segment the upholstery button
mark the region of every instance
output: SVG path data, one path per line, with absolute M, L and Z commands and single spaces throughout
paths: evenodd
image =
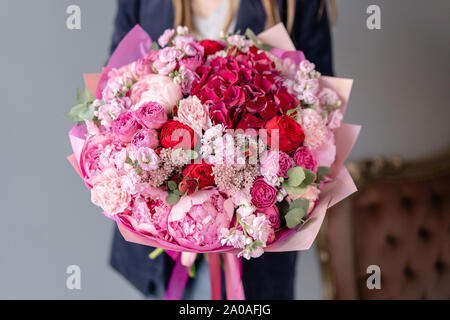
M 445 268 L 444 264 L 439 258 L 435 263 L 435 267 L 436 271 L 440 274 L 442 274 Z
M 410 198 L 408 197 L 403 196 L 401 199 L 401 204 L 404 208 L 410 210 L 412 206 L 412 202 Z
M 420 239 L 424 241 L 428 241 L 430 237 L 430 234 L 428 230 L 423 227 L 420 227 L 418 230 L 418 235 Z
M 404 274 L 406 278 L 410 280 L 414 278 L 414 274 L 412 270 L 409 266 L 406 266 L 403 271 Z
M 395 239 L 392 235 L 388 234 L 390 235 L 387 235 L 386 239 L 387 243 L 391 246 L 396 246 L 397 242 L 396 237 Z

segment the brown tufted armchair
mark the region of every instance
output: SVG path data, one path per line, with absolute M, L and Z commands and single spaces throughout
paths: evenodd
M 318 253 L 322 266 L 323 290 L 325 298 L 333 299 L 450 299 L 450 149 L 439 156 L 416 162 L 403 163 L 398 159 L 387 161 L 379 159 L 350 164 L 348 167 L 358 186 L 359 191 L 351 197 L 330 209 L 318 239 Z M 381 289 L 368 289 L 366 283 L 368 276 L 367 269 L 368 265 L 378 265 L 381 270 Z

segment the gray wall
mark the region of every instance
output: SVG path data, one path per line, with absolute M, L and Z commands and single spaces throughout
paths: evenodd
M 3 150 L 0 159 L 1 184 L 0 189 L 1 212 L 0 235 L 0 298 L 113 299 L 141 298 L 138 292 L 108 266 L 109 252 L 113 226 L 89 200 L 89 192 L 64 158 L 71 152 L 67 134 L 72 122 L 62 117 L 74 102 L 74 87 L 82 87 L 82 72 L 97 72 L 107 57 L 116 1 L 60 0 L 29 1 L 19 0 L 0 1 L 1 66 L 2 76 L 0 83 L 4 120 L 0 126 Z M 438 150 L 449 143 L 450 129 L 446 123 L 450 115 L 447 106 L 449 98 L 449 29 L 448 16 L 450 1 L 435 0 L 432 7 L 425 1 L 382 1 L 340 0 L 339 5 L 339 20 L 334 29 L 335 66 L 337 75 L 354 78 L 355 82 L 346 121 L 363 125 L 363 131 L 351 157 L 355 159 L 368 156 L 399 154 L 408 157 L 420 156 Z M 314 249 L 301 254 L 296 287 L 297 298 L 320 298 L 320 275 Z M 382 30 L 370 31 L 365 28 L 365 9 L 370 2 L 380 4 L 382 11 Z M 70 31 L 65 27 L 66 9 L 69 4 L 80 4 L 82 12 L 82 30 Z M 82 290 L 66 290 L 66 267 L 72 264 L 80 265 L 82 274 Z

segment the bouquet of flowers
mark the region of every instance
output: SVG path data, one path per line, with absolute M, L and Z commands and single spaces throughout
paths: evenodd
M 327 208 L 356 190 L 343 164 L 356 139 L 360 127 L 341 124 L 351 87 L 351 80 L 322 77 L 300 51 L 296 51 L 281 24 L 257 36 L 249 29 L 245 35 L 227 33 L 219 40 L 196 40 L 186 27 L 166 30 L 155 44 L 138 25 L 123 39 L 100 75 L 85 75 L 87 90 L 77 90 L 78 103 L 67 115 L 77 123 L 69 133 L 74 153 L 69 159 L 90 189 L 92 202 L 102 208 L 104 215 L 116 221 L 122 234 L 127 240 L 164 249 L 177 261 L 179 267 L 174 279 L 180 279 L 180 273 L 187 275 L 197 253 L 208 253 L 213 287 L 213 299 L 219 296 L 220 279 L 217 270 L 223 252 L 229 297 L 244 298 L 240 279 L 239 258 L 257 258 L 266 251 L 307 250 L 317 234 Z M 168 288 L 167 298 L 180 297 L 176 291 L 184 285 L 186 276 Z

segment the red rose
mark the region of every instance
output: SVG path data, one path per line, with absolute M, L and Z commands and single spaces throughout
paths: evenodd
M 204 48 L 204 57 L 206 57 L 215 53 L 218 51 L 222 50 L 226 47 L 224 45 L 219 42 L 211 40 L 203 40 L 198 43 Z
M 192 149 L 195 144 L 196 136 L 192 128 L 180 122 L 175 120 L 171 120 L 166 123 L 162 128 L 160 133 L 160 137 L 161 145 L 165 148 L 169 148 L 171 149 L 175 148 Z
M 305 136 L 303 131 L 300 125 L 294 120 L 290 116 L 285 115 L 281 116 L 277 116 L 273 118 L 266 123 L 265 128 L 267 131 L 267 145 L 271 148 L 273 143 L 275 147 L 276 142 L 272 140 L 272 135 L 276 134 L 271 130 L 278 130 L 279 150 L 283 151 L 287 153 L 291 153 L 295 150 L 301 145 L 304 140 Z
M 182 180 L 179 186 L 179 188 L 180 192 L 186 195 L 190 195 L 196 192 L 197 188 L 199 185 L 197 181 L 197 180 L 190 178 L 186 178 Z
M 189 164 L 183 171 L 183 175 L 184 179 L 188 178 L 195 179 L 197 180 L 199 189 L 201 189 L 205 187 L 214 185 L 215 182 L 212 173 L 212 165 L 203 163 L 201 164 Z

